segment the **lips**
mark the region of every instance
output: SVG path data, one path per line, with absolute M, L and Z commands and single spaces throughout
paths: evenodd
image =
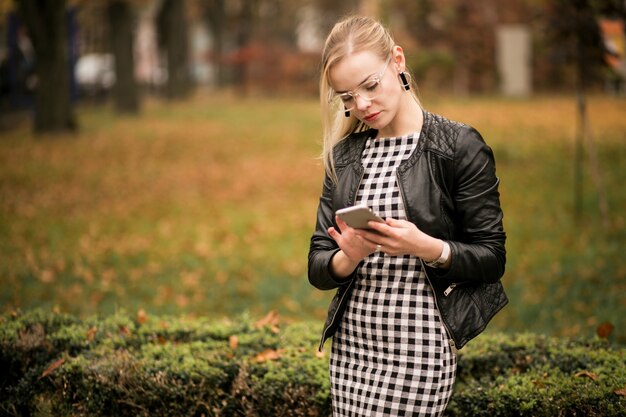
M 376 119 L 380 113 L 381 112 L 377 112 L 375 113 L 374 113 L 364 117 L 364 119 L 365 121 L 370 122 Z

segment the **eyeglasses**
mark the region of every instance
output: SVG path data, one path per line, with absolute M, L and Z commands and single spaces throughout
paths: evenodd
M 353 91 L 349 91 L 340 93 L 330 90 L 329 99 L 329 103 L 339 98 L 341 101 L 346 111 L 350 111 L 356 107 L 356 97 L 358 96 L 368 101 L 371 101 L 375 99 L 381 94 L 382 90 L 381 81 L 393 55 L 390 55 L 386 62 L 382 71 L 363 82 Z

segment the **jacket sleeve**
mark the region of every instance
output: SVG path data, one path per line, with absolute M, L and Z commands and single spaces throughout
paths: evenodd
M 351 277 L 340 279 L 336 279 L 330 271 L 330 263 L 333 256 L 340 250 L 336 242 L 328 235 L 327 231 L 329 227 L 334 225 L 334 213 L 332 201 L 332 194 L 333 184 L 329 176 L 326 174 L 317 212 L 317 219 L 315 229 L 310 241 L 310 246 L 308 258 L 308 278 L 310 283 L 317 288 L 323 290 L 333 289 L 349 283 Z
M 494 155 L 491 149 L 476 130 L 472 128 L 466 128 L 459 135 L 454 153 L 452 197 L 455 208 L 456 237 L 447 242 L 451 245 L 452 261 L 449 271 L 433 271 L 441 278 L 449 278 L 455 282 L 470 281 L 488 283 L 495 283 L 504 275 L 506 259 L 505 241 L 506 237 L 503 227 L 503 214 L 501 209 L 498 189 L 499 181 L 496 172 Z

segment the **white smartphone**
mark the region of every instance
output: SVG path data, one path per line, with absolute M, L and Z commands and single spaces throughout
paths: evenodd
M 354 206 L 341 209 L 336 211 L 336 215 L 353 228 L 364 229 L 370 229 L 368 222 L 370 221 L 383 222 L 385 221 L 376 214 L 366 205 L 358 205 Z

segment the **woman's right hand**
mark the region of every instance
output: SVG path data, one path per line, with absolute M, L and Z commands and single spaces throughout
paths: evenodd
M 337 243 L 341 250 L 331 259 L 331 268 L 334 275 L 338 277 L 346 277 L 352 274 L 361 261 L 366 257 L 376 251 L 376 245 L 368 241 L 358 234 L 355 229 L 349 226 L 342 220 L 336 216 L 336 222 L 339 228 L 339 231 L 332 227 L 328 228 L 328 233 Z

